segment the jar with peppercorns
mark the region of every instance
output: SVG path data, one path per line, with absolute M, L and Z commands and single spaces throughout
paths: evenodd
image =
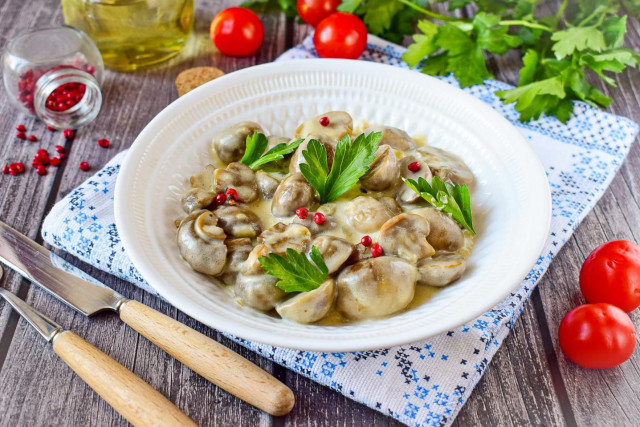
M 17 36 L 8 42 L 3 55 L 2 62 L 4 85 L 13 104 L 23 113 L 38 117 L 48 125 L 60 129 L 76 129 L 92 121 L 98 115 L 102 102 L 101 86 L 104 70 L 103 60 L 95 44 L 85 33 L 72 27 L 62 26 L 34 30 Z

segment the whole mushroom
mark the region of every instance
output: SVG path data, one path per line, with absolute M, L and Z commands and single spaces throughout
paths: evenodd
M 374 161 L 369 166 L 369 170 L 360 179 L 362 186 L 368 190 L 377 191 L 382 191 L 387 189 L 396 184 L 399 178 L 398 162 L 395 154 L 389 145 L 380 145 L 377 151 Z
M 373 125 L 364 130 L 365 136 L 373 132 L 382 132 L 382 137 L 379 145 L 387 144 L 392 148 L 403 152 L 414 150 L 416 147 L 415 141 L 404 131 L 398 128 L 379 125 Z
M 247 137 L 255 132 L 264 133 L 259 124 L 254 122 L 246 121 L 231 126 L 221 131 L 214 136 L 212 142 L 212 149 L 223 162 L 228 164 L 239 161 L 244 155 L 246 148 L 246 141 Z
M 463 256 L 456 254 L 437 254 L 431 258 L 425 259 L 418 262 L 418 284 L 439 287 L 446 286 L 460 278 L 464 272 L 466 267 L 466 261 Z
M 287 247 L 299 252 L 305 252 L 309 249 L 309 245 L 311 240 L 311 233 L 307 228 L 299 224 L 284 224 L 280 222 L 274 225 L 261 233 L 258 237 L 258 242 L 264 244 L 269 253 L 276 253 L 281 255 L 285 255 Z
M 351 133 L 353 126 L 353 119 L 347 112 L 341 111 L 330 111 L 309 119 L 301 124 L 295 131 L 295 138 L 305 138 L 309 136 L 320 141 L 334 146 L 346 135 Z
M 265 172 L 261 171 L 256 171 L 256 180 L 261 194 L 263 199 L 268 200 L 272 198 L 280 182 Z
M 314 199 L 314 190 L 301 173 L 292 173 L 279 184 L 273 196 L 271 207 L 271 211 L 274 216 L 281 217 L 286 217 L 294 215 L 297 208 L 302 207 L 310 207 Z
M 216 169 L 214 174 L 215 184 L 215 192 L 226 192 L 230 187 L 237 191 L 239 202 L 246 203 L 250 203 L 258 198 L 258 187 L 255 174 L 252 169 L 240 162 L 232 162 L 224 169 Z
M 361 261 L 343 270 L 339 275 L 337 279 L 338 294 L 337 299 L 337 309 L 348 318 L 357 320 L 378 318 L 395 313 L 405 308 L 412 300 L 414 296 L 417 277 L 417 270 L 415 266 L 400 258 L 387 256 L 382 256 Z
M 445 150 L 431 146 L 423 146 L 418 149 L 416 153 L 422 160 L 428 164 L 432 174 L 440 178 L 445 181 L 450 181 L 455 184 L 464 185 L 462 184 L 471 185 L 474 181 L 474 175 L 462 159 L 458 156 Z
M 434 208 L 427 207 L 418 209 L 411 211 L 412 214 L 418 215 L 426 219 L 430 226 L 430 231 L 427 237 L 427 241 L 437 250 L 456 251 L 464 246 L 464 236 L 461 229 L 455 221 L 446 214 Z
M 190 265 L 194 270 L 207 275 L 216 275 L 222 272 L 225 265 L 227 250 L 225 243 L 226 236 L 223 230 L 216 225 L 218 220 L 216 216 L 210 211 L 202 210 L 192 213 L 184 219 L 182 221 L 178 229 L 177 239 L 179 250 L 182 256 Z
M 365 233 L 373 232 L 379 230 L 384 223 L 398 212 L 391 212 L 384 203 L 370 196 L 359 196 L 345 204 L 344 214 L 350 225 L 360 232 Z
M 286 293 L 275 285 L 279 279 L 267 274 L 247 275 L 240 273 L 237 277 L 234 287 L 235 296 L 253 308 L 264 311 L 272 310 L 277 304 L 285 298 Z
M 209 164 L 202 169 L 199 173 L 195 175 L 190 177 L 190 183 L 192 188 L 196 189 L 200 189 L 211 192 L 215 192 L 215 174 L 216 170 L 215 166 Z
M 207 207 L 212 204 L 216 196 L 216 194 L 210 191 L 205 190 L 200 188 L 192 188 L 183 194 L 181 201 L 182 207 L 186 213 L 190 213 L 197 210 L 201 210 Z
M 283 318 L 299 323 L 310 323 L 318 321 L 327 315 L 333 305 L 335 289 L 335 283 L 333 279 L 328 278 L 316 289 L 306 292 L 300 293 L 287 300 L 276 305 L 276 312 Z
M 311 245 L 315 245 L 322 256 L 330 274 L 331 274 L 339 270 L 346 261 L 351 257 L 354 250 L 354 245 L 343 239 L 328 235 L 323 235 L 315 238 Z
M 223 206 L 217 209 L 215 213 L 218 218 L 218 225 L 224 230 L 227 235 L 237 238 L 246 237 L 254 237 L 262 232 L 262 223 L 259 217 L 252 211 L 246 207 L 241 205 Z
M 431 184 L 432 178 L 431 171 L 428 166 L 424 161 L 418 159 L 413 156 L 408 156 L 403 158 L 402 158 L 399 164 L 400 173 L 403 178 L 412 179 L 416 181 L 420 178 L 423 178 Z M 420 195 L 415 192 L 405 184 L 403 183 L 398 190 L 396 197 L 399 202 L 403 204 L 407 204 L 414 203 L 422 199 Z M 409 169 L 409 165 L 417 161 L 418 166 L 417 170 L 413 171 Z
M 434 249 L 427 240 L 430 230 L 429 222 L 424 218 L 418 215 L 403 213 L 390 219 L 382 225 L 378 242 L 383 249 L 385 254 L 390 255 L 396 255 L 403 258 L 412 263 L 420 259 L 430 257 L 435 253 Z

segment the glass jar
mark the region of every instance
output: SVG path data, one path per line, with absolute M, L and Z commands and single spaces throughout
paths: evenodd
M 193 27 L 194 15 L 194 0 L 61 0 L 65 23 L 80 29 L 85 32 L 94 40 L 102 54 L 105 65 L 109 68 L 122 71 L 132 71 L 148 67 L 164 61 L 178 54 L 184 47 Z
M 3 54 L 2 63 L 4 84 L 11 101 L 19 110 L 28 115 L 36 116 L 50 126 L 60 129 L 75 129 L 90 122 L 98 115 L 102 102 L 102 97 L 100 88 L 104 70 L 103 62 L 97 47 L 86 34 L 74 28 L 63 26 L 35 30 L 20 35 L 9 41 Z

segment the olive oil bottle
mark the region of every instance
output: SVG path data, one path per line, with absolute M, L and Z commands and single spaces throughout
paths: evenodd
M 192 30 L 194 17 L 194 0 L 61 0 L 65 24 L 78 28 L 88 34 L 97 45 L 101 53 L 106 67 L 122 71 L 132 71 L 148 67 L 164 61 L 178 54 L 183 49 Z

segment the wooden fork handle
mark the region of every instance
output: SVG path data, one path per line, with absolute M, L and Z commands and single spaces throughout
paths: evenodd
M 192 420 L 164 396 L 132 372 L 75 333 L 68 331 L 64 331 L 57 334 L 53 340 L 53 349 L 64 362 L 73 370 L 110 405 L 134 426 L 197 426 Z
M 120 318 L 135 330 L 182 363 L 211 382 L 248 403 L 272 415 L 279 416 L 289 413 L 293 407 L 295 399 L 292 391 L 284 384 L 262 369 L 221 344 L 173 319 L 136 301 L 129 300 L 120 306 Z

